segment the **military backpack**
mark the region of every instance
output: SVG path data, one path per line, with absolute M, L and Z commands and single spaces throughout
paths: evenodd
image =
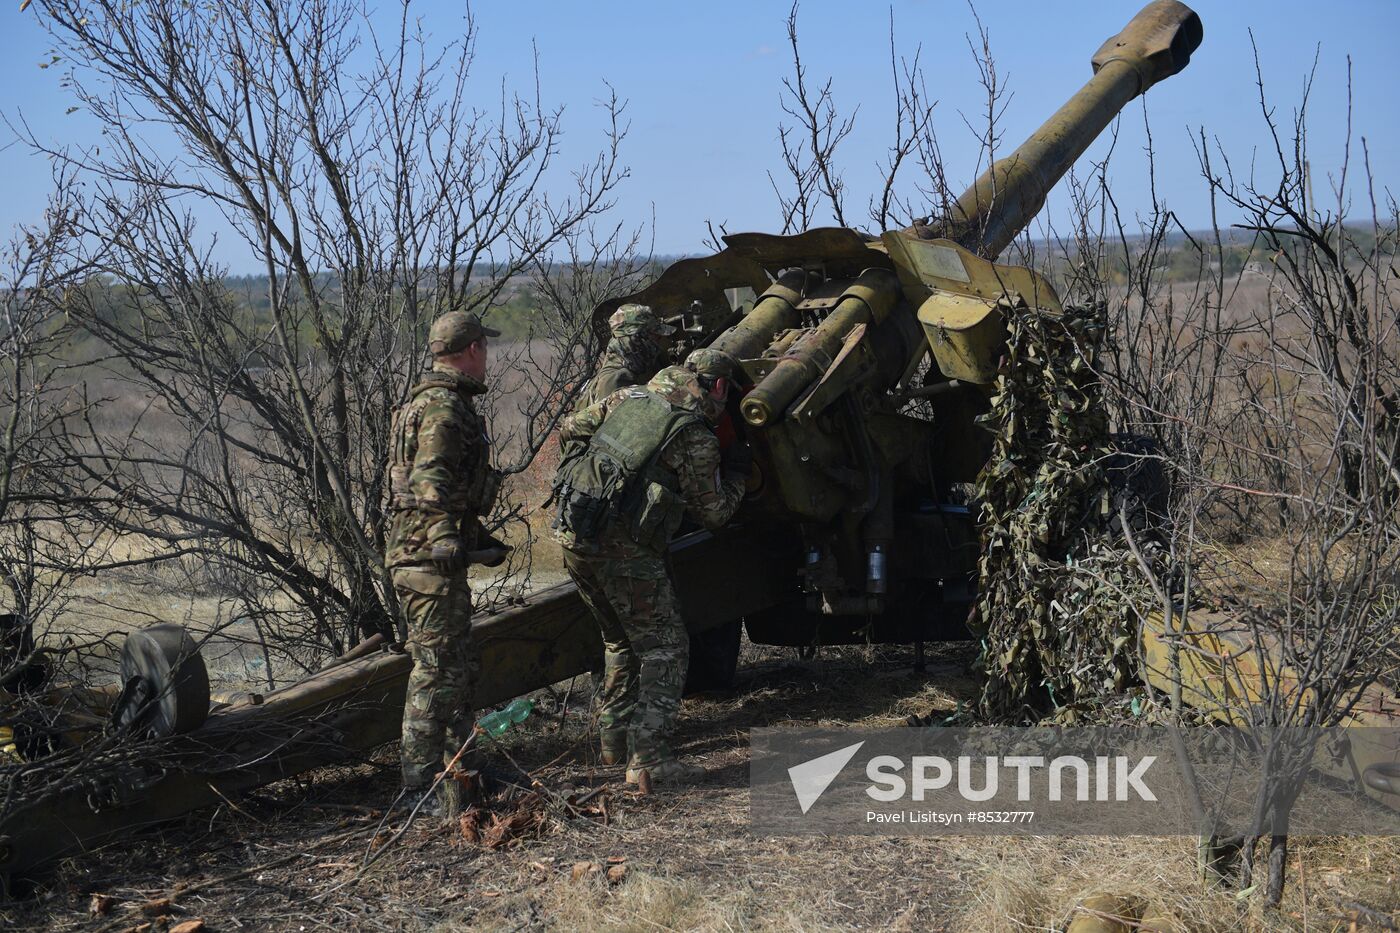
M 609 413 L 587 443 L 567 451 L 555 479 L 554 494 L 559 507 L 552 527 L 571 534 L 577 543 L 594 543 L 611 527 L 624 527 L 634 542 L 658 550 L 663 549 L 682 520 L 686 505 L 679 493 L 679 478 L 656 462 L 668 443 L 690 424 L 704 422 L 699 414 L 677 408 L 660 396 L 641 387 L 630 389 L 626 397 Z

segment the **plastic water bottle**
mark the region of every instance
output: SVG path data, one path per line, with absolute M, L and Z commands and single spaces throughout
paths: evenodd
M 524 721 L 532 713 L 534 706 L 533 701 L 525 698 L 517 698 L 501 709 L 488 714 L 480 718 L 476 724 L 477 728 L 489 735 L 495 737 L 503 734 L 515 725 Z

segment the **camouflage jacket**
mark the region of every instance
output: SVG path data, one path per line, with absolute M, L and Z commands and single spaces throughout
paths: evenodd
M 626 360 L 616 354 L 609 352 L 604 354 L 596 373 L 580 398 L 578 405 L 579 410 L 595 404 L 620 389 L 636 385 L 644 380 L 628 365 Z
M 647 385 L 646 389 L 661 395 L 673 405 L 705 415 L 705 422 L 697 421 L 681 429 L 664 448 L 657 460 L 657 466 L 675 475 L 680 496 L 684 499 L 687 513 L 706 528 L 715 529 L 727 523 L 737 510 L 746 491 L 743 481 L 721 478 L 719 444 L 713 429 L 705 425 L 713 422 L 716 411 L 693 374 L 681 367 L 662 369 Z M 625 387 L 566 418 L 560 429 L 561 444 L 567 449 L 571 444 L 586 442 L 599 428 L 609 413 L 628 397 Z M 597 543 L 581 544 L 568 532 L 555 533 L 561 544 L 579 552 L 611 557 L 640 556 L 651 550 L 634 543 L 622 527 L 607 529 Z
M 501 476 L 489 466 L 489 442 L 484 421 L 475 409 L 473 397 L 486 391 L 484 384 L 451 368 L 437 365 L 412 391 L 412 399 L 393 414 L 389 454 L 389 506 L 391 517 L 385 556 L 387 566 L 392 568 L 429 562 L 433 543 L 456 536 L 467 550 L 497 544 L 481 527 L 480 517 L 490 512 Z
M 629 335 L 620 337 L 615 336 L 610 340 L 600 361 L 596 373 L 580 398 L 576 411 L 601 401 L 619 389 L 645 383 L 653 377 L 664 361 L 664 354 L 641 336 Z

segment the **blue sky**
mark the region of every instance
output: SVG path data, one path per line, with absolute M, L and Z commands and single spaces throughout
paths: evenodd
M 708 219 L 734 230 L 773 229 L 780 223 L 767 172 L 778 168 L 779 93 L 791 66 L 784 31 L 786 2 L 481 2 L 473 8 L 481 31 L 474 83 L 488 104 L 502 81 L 526 90 L 531 80 L 532 42 L 539 48 L 543 100 L 565 106 L 565 161 L 581 161 L 596 147 L 601 129 L 596 103 L 609 81 L 628 102 L 631 131 L 623 154 L 633 173 L 618 195 L 618 218 L 647 225 L 655 214 L 655 249 L 661 255 L 700 252 Z M 1272 101 L 1286 123 L 1300 98 L 1303 80 L 1321 46 L 1309 126 L 1314 186 L 1320 201 L 1344 157 L 1347 56 L 1353 74 L 1352 155 L 1365 137 L 1378 187 L 1400 188 L 1400 63 L 1393 46 L 1400 29 L 1400 0 L 1336 2 L 1196 0 L 1206 39 L 1186 71 L 1153 89 L 1146 102 L 1157 150 L 1157 193 L 1191 228 L 1209 224 L 1210 213 L 1191 140 L 1202 126 L 1243 167 L 1264 140 L 1248 34 L 1253 28 Z M 812 78 L 831 76 L 838 107 L 861 110 L 841 158 L 851 195 L 851 213 L 861 219 L 890 135 L 893 111 L 888 60 L 889 10 L 893 9 L 899 53 L 921 52 L 950 177 L 957 188 L 972 180 L 975 147 L 959 114 L 976 114 L 981 93 L 966 40 L 974 21 L 963 0 L 897 0 L 891 4 L 806 0 L 800 8 L 801 45 Z M 977 6 L 1011 97 L 1004 126 L 1006 152 L 1088 79 L 1091 54 L 1138 10 L 1140 2 L 980 2 Z M 10 118 L 21 112 L 41 137 L 59 143 L 92 142 L 97 130 L 81 111 L 70 115 L 59 69 L 40 70 L 49 43 L 30 12 L 18 15 L 11 0 L 0 40 L 0 109 Z M 48 182 L 48 165 L 16 144 L 0 150 L 0 232 L 38 217 Z M 1149 204 L 1140 101 L 1126 109 L 1112 166 L 1115 198 L 1129 215 Z M 413 6 L 429 31 L 445 39 L 461 31 L 463 5 L 426 0 Z M 223 257 L 237 273 L 253 266 L 231 245 Z M 1065 198 L 1053 197 L 1044 218 L 1062 224 Z M 1085 158 L 1103 156 L 1102 141 Z

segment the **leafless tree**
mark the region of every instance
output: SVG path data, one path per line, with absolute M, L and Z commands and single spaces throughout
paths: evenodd
M 1259 891 L 1276 904 L 1284 885 L 1289 807 L 1316 751 L 1317 730 L 1346 723 L 1361 696 L 1379 679 L 1395 679 L 1400 613 L 1400 513 L 1397 509 L 1396 388 L 1400 383 L 1400 321 L 1395 300 L 1396 205 L 1377 196 L 1364 157 L 1359 172 L 1346 160 L 1333 177 L 1330 204 L 1316 203 L 1310 190 L 1307 125 L 1311 77 L 1289 127 L 1281 127 L 1259 74 L 1259 105 L 1272 145 L 1272 160 L 1252 160 L 1247 176 L 1237 176 L 1230 155 L 1201 134 L 1197 150 L 1214 209 L 1244 217 L 1228 231 L 1218 220 L 1203 238 L 1182 232 L 1172 247 L 1167 234 L 1176 225 L 1171 213 L 1157 203 L 1132 235 L 1118 213 L 1103 175 L 1075 192 L 1081 218 L 1098 206 L 1098 224 L 1086 223 L 1066 249 L 1069 289 L 1106 297 L 1111 338 L 1103 366 L 1120 427 L 1154 437 L 1157 456 L 1173 478 L 1171 506 L 1160 527 L 1167 547 L 1152 560 L 1139 553 L 1144 579 L 1154 588 L 1170 651 L 1171 713 L 1183 718 L 1183 653 L 1200 653 L 1200 643 L 1182 635 L 1226 623 L 1242 652 L 1206 661 L 1222 672 L 1209 700 L 1194 690 L 1195 712 L 1242 727 L 1266 773 L 1251 817 L 1268 842 L 1268 871 Z M 1241 884 L 1251 888 L 1260 836 L 1236 841 L 1243 860 Z
M 202 565 L 211 591 L 234 593 L 260 634 L 271 634 L 294 670 L 366 632 L 386 628 L 395 611 L 383 568 L 385 448 L 390 410 L 405 400 L 422 364 L 427 322 L 449 308 L 486 314 L 527 289 L 527 278 L 604 214 L 627 171 L 620 160 L 623 104 L 612 94 L 600 104 L 612 118 L 597 154 L 571 169 L 561 164 L 562 110 L 544 105 L 537 83 L 529 96 L 478 92 L 472 78 L 478 32 L 469 15 L 458 39 L 438 46 L 401 3 L 391 27 L 352 0 L 242 0 L 210 7 L 165 0 L 142 4 L 45 0 L 34 5 L 66 64 L 72 93 L 105 127 L 101 146 L 49 153 L 87 182 L 89 195 L 75 207 L 72 223 L 100 255 L 87 257 L 104 277 L 68 300 L 65 311 L 112 351 L 105 375 L 151 403 L 143 418 L 123 431 L 95 430 L 91 442 L 72 451 L 87 478 L 103 492 L 92 507 L 112 518 L 119 533 L 145 541 L 145 559 Z M 530 388 L 508 467 L 518 470 L 544 440 L 558 399 L 541 363 Z M 230 278 L 206 229 L 216 216 L 261 267 L 256 292 Z M 520 372 L 558 333 L 536 333 L 537 340 L 499 353 L 495 373 Z M 574 376 L 565 368 L 554 389 L 564 389 Z
M 794 2 L 787 19 L 787 36 L 793 59 L 793 77 L 783 79 L 782 110 L 797 123 L 793 127 L 780 122 L 778 132 L 784 166 L 794 188 L 786 195 L 770 172 L 769 178 L 779 199 L 784 221 L 783 233 L 801 231 L 810 227 L 820 204 L 824 203 L 838 226 L 847 226 L 844 207 L 845 182 L 835 164 L 835 153 L 854 128 L 856 111 L 845 117 L 839 116 L 832 92 L 832 82 L 829 77 L 818 89 L 809 88 L 807 72 L 800 53 L 797 26 L 798 5 Z
M 791 123 L 780 120 L 777 131 L 784 171 L 779 175 L 769 172 L 770 183 L 778 200 L 783 233 L 799 232 L 826 221 L 848 228 L 856 222 L 847 209 L 847 187 L 838 154 L 841 144 L 854 132 L 859 106 L 843 116 L 836 103 L 832 78 L 814 85 L 803 57 L 798 36 L 798 3 L 792 4 L 786 23 L 788 41 L 792 56 L 793 75 L 784 78 L 780 106 Z M 926 168 L 936 164 L 941 174 L 941 159 L 932 156 L 938 150 L 932 122 L 936 102 L 929 97 L 920 59 L 921 47 L 910 57 L 899 56 L 892 9 L 889 18 L 891 88 L 893 93 L 893 129 L 884 161 L 874 167 L 878 184 L 869 198 L 868 217 L 877 232 L 911 222 L 917 212 L 910 192 L 904 191 L 901 172 L 910 162 L 922 162 Z
M 0 250 L 0 470 L 0 698 L 0 722 L 25 749 L 42 748 L 57 711 L 35 701 L 60 669 L 68 680 L 78 681 L 87 673 L 85 662 L 104 638 L 75 630 L 68 622 L 77 579 L 107 559 L 111 540 L 102 524 L 91 520 L 82 504 L 91 487 L 81 482 L 66 450 L 94 403 L 67 375 L 72 368 L 82 364 L 84 352 L 76 326 L 63 315 L 64 295 L 83 286 L 87 268 L 70 264 L 74 243 L 75 188 L 72 177 L 61 170 L 41 222 L 21 228 Z
M 1249 589 L 1265 596 L 1245 614 L 1259 669 L 1272 672 L 1259 696 L 1239 713 L 1266 738 L 1260 744 L 1285 792 L 1276 800 L 1260 800 L 1260 815 L 1272 825 L 1266 893 L 1271 903 L 1281 896 L 1287 855 L 1288 791 L 1311 761 L 1313 747 L 1295 750 L 1272 736 L 1281 727 L 1328 727 L 1344 723 L 1366 689 L 1382 676 L 1393 675 L 1400 618 L 1400 524 L 1398 452 L 1400 432 L 1400 317 L 1397 313 L 1394 264 L 1397 211 L 1394 201 L 1379 202 L 1361 140 L 1362 170 L 1352 170 L 1350 122 L 1345 159 L 1331 180 L 1331 204 L 1312 200 L 1306 118 L 1313 80 L 1310 74 L 1289 130 L 1282 130 L 1267 95 L 1256 50 L 1259 107 L 1273 145 L 1272 170 L 1252 169 L 1249 178 L 1236 178 L 1228 158 L 1218 150 L 1219 172 L 1202 159 L 1210 187 L 1246 218 L 1238 227 L 1255 235 L 1265 263 L 1258 272 L 1268 287 L 1250 321 L 1263 340 L 1240 350 L 1239 398 L 1257 424 L 1254 475 L 1264 482 L 1250 492 L 1279 502 L 1278 525 L 1285 551 L 1284 572 Z M 1252 884 L 1254 841 L 1244 847 L 1243 885 Z

